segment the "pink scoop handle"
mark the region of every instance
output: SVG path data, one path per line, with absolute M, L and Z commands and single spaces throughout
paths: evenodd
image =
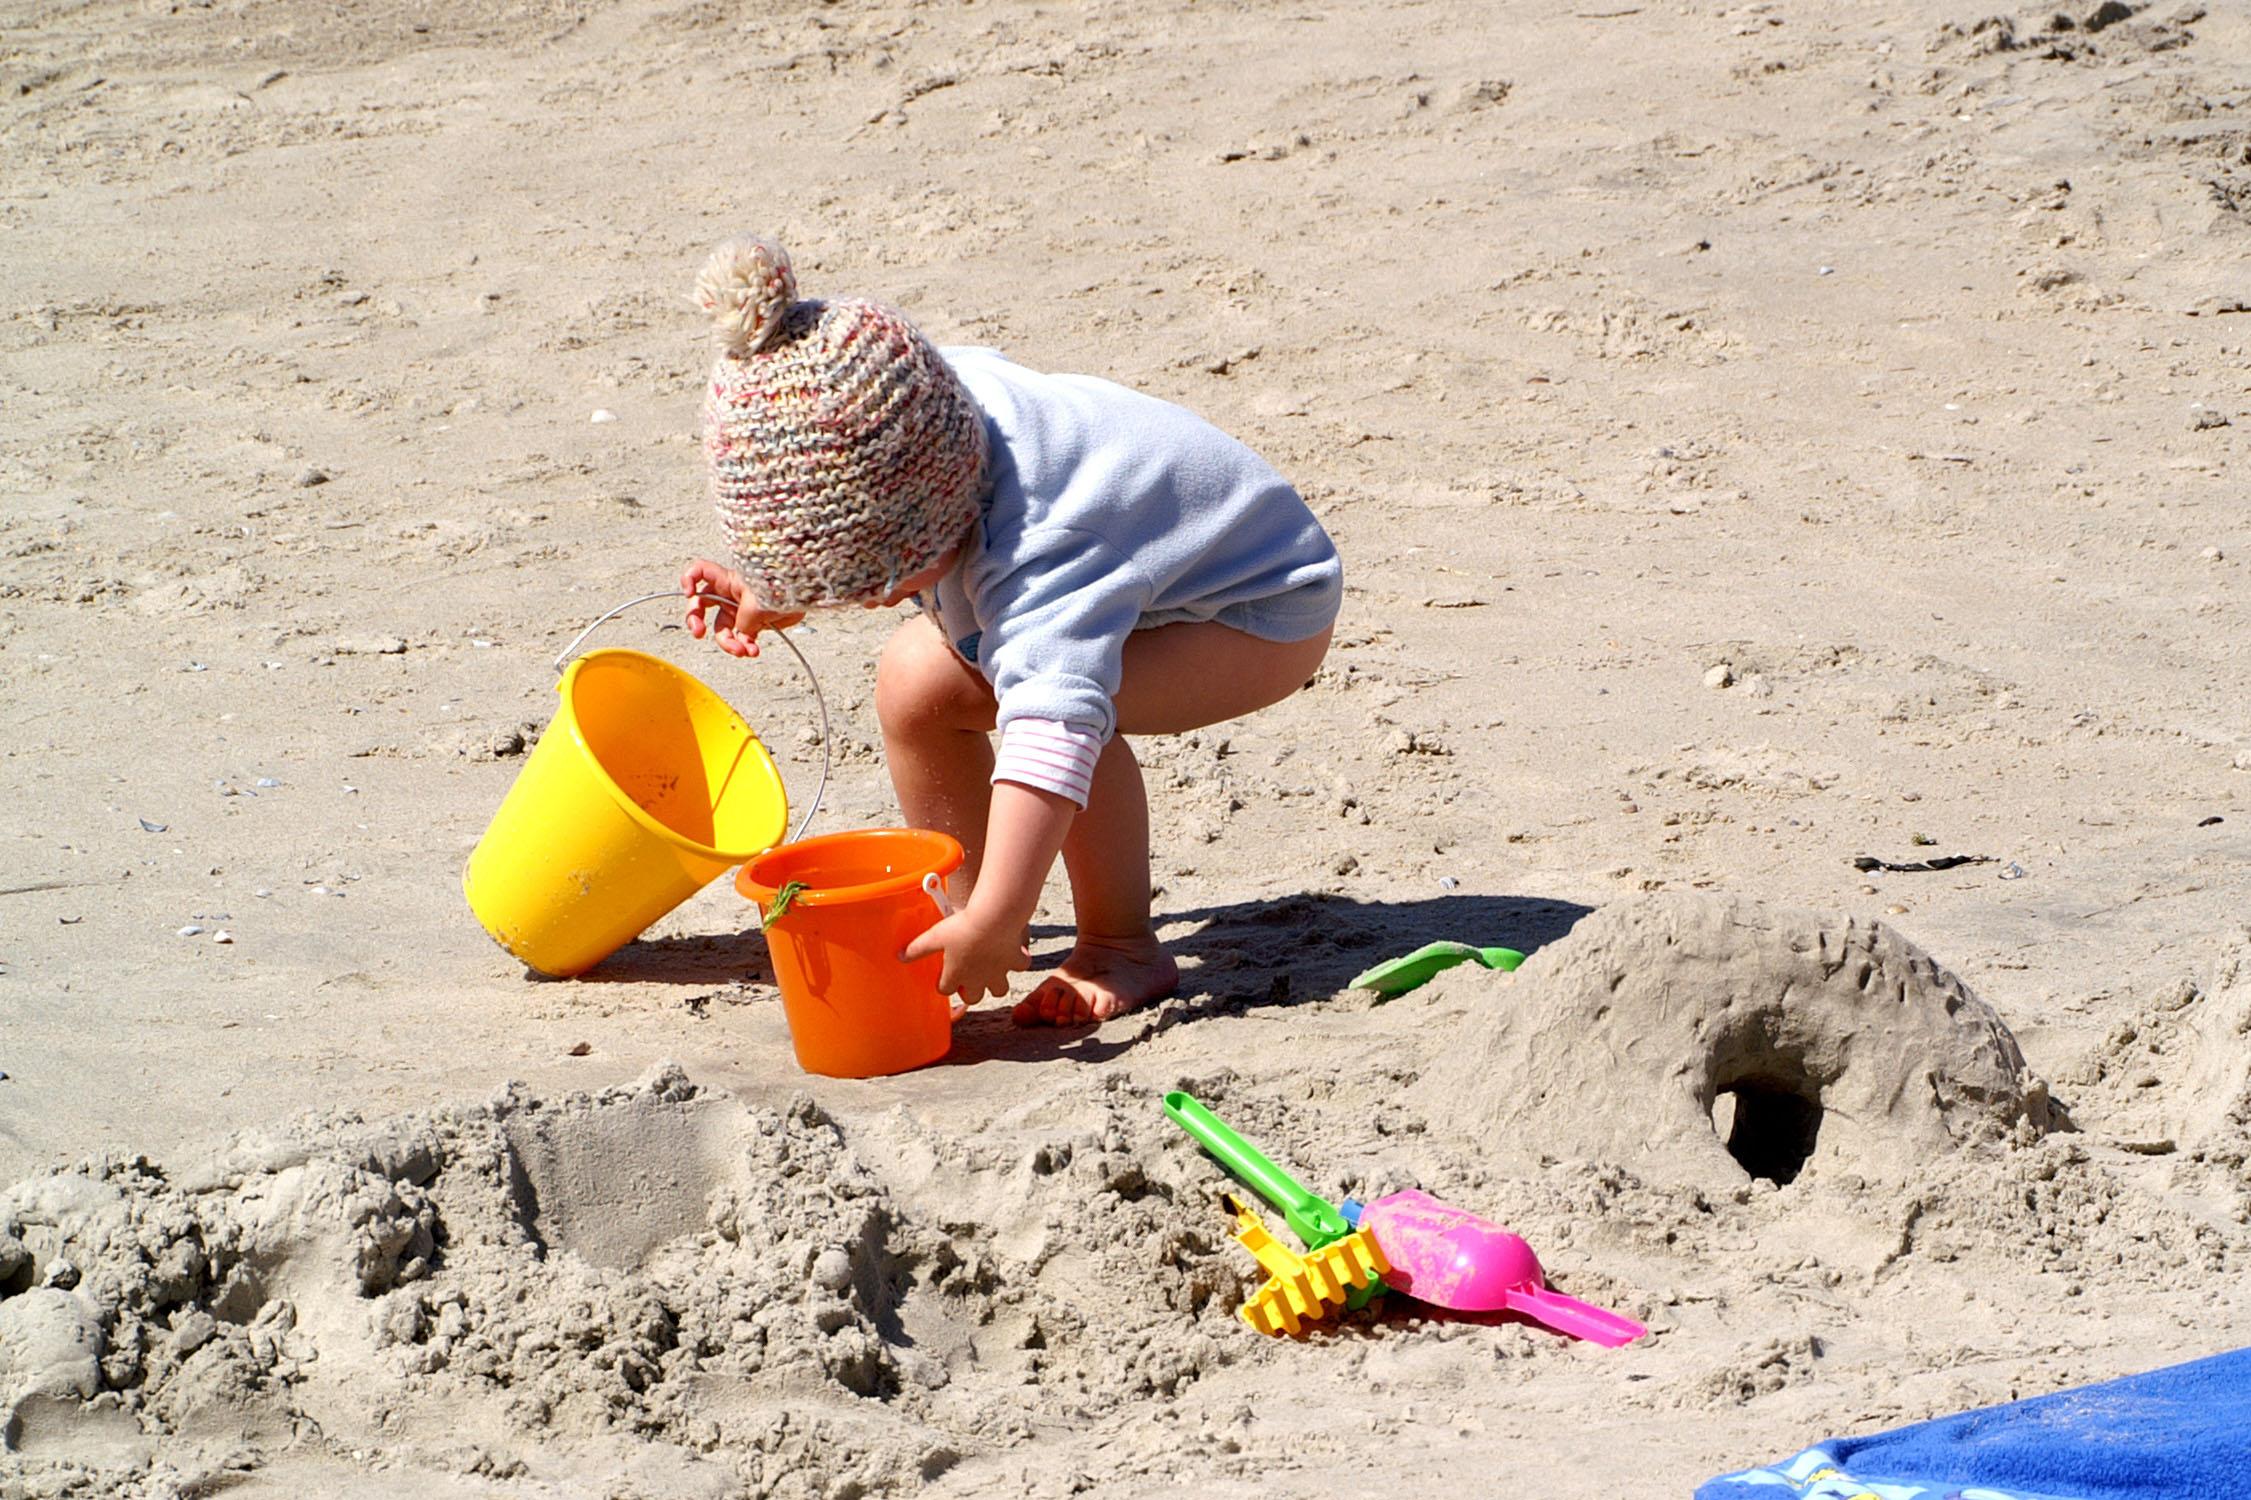
M 1542 1287 L 1525 1286 L 1511 1290 L 1506 1297 L 1506 1308 L 1531 1318 L 1550 1328 L 1610 1348 L 1622 1347 L 1647 1334 L 1647 1329 L 1635 1321 Z

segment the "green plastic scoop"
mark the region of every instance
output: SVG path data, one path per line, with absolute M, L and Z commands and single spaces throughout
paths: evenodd
M 1491 970 L 1514 971 L 1524 960 L 1523 953 L 1504 947 L 1479 947 L 1452 941 L 1438 941 L 1364 971 L 1351 982 L 1352 987 L 1372 990 L 1389 998 L 1417 988 L 1440 972 L 1464 962 L 1476 962 Z

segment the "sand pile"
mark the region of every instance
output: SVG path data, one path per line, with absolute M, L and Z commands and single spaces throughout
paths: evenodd
M 2202 978 L 2182 978 L 2156 987 L 2063 1077 L 2063 1081 L 2130 1151 L 2170 1161 L 2172 1187 L 2218 1203 L 2235 1223 L 2251 1222 L 2251 931 L 2240 929 L 2230 934 Z
M 2174 986 L 2073 1073 L 2061 1102 L 2028 1066 L 2006 1024 L 1931 956 L 1883 923 L 1722 898 L 1669 893 L 1603 908 L 1509 976 L 1457 969 L 1410 998 L 1451 1041 L 1403 1094 L 1428 1145 L 1409 1157 L 1426 1184 L 1506 1219 L 1541 1246 L 1569 1246 L 1581 1295 L 1607 1296 L 1663 1333 L 1700 1278 L 1740 1289 L 1770 1278 L 1881 1296 L 1934 1267 L 1961 1264 L 1980 1277 L 2031 1275 L 2064 1305 L 2099 1286 L 2107 1296 L 2229 1273 L 2247 1258 L 2245 1147 L 2251 1143 L 2251 943 L 2239 937 L 2203 982 Z M 1761 1394 L 1777 1365 L 1758 1356 L 1691 1372 L 1674 1390 L 1685 1401 L 1739 1402 Z M 2173 1136 L 2134 1134 L 2137 1118 L 2193 1143 L 2164 1184 L 2141 1180 L 2135 1162 L 2177 1150 Z
M 2235 1278 L 2245 1260 L 2247 941 L 2095 1056 L 2085 1109 L 2140 1108 L 2139 1067 L 2170 1070 L 2168 1118 L 2197 1124 L 2169 1194 L 2154 1193 L 2050 1100 L 2001 1021 L 1930 957 L 1884 925 L 1671 895 L 1599 910 L 1513 975 L 1464 968 L 1365 1016 L 1363 1055 L 1258 1069 L 1104 1071 L 955 1121 L 877 1093 L 848 1115 L 804 1097 L 760 1108 L 661 1064 L 630 1086 L 548 1096 L 513 1084 L 482 1103 L 375 1120 L 326 1116 L 251 1135 L 188 1167 L 116 1157 L 24 1180 L 0 1196 L 0 1495 L 175 1496 L 317 1460 L 392 1475 L 402 1494 L 490 1484 L 517 1495 L 866 1496 L 922 1492 L 1069 1491 L 1088 1473 L 1132 1486 L 1348 1461 L 1353 1433 L 1312 1434 L 1247 1393 L 1280 1388 L 1374 1401 L 1478 1384 L 1521 1393 L 1597 1380 L 1614 1413 L 1716 1412 L 1815 1396 L 1914 1417 L 1961 1404 L 1945 1349 L 1895 1341 L 1884 1320 L 1971 1287 L 2034 1321 Z M 1530 1328 L 1483 1328 L 1394 1299 L 1301 1346 L 1256 1338 L 1233 1315 L 1255 1272 L 1225 1239 L 1224 1174 L 1161 1114 L 1170 1087 L 1189 1088 L 1317 1193 L 1368 1196 L 1416 1185 L 1506 1222 L 1533 1240 L 1555 1285 L 1645 1322 L 1652 1338 L 1590 1364 L 1585 1348 Z M 2051 1346 L 2020 1377 L 2027 1392 L 2081 1376 L 2071 1353 Z
M 773 1112 L 697 1089 L 669 1065 L 627 1088 L 547 1100 L 512 1089 L 479 1106 L 377 1122 L 316 1121 L 239 1142 L 215 1161 L 175 1174 L 143 1159 L 109 1161 L 26 1181 L 0 1197 L 0 1382 L 10 1448 L 29 1459 L 57 1458 L 70 1493 L 163 1494 L 211 1465 L 255 1466 L 269 1449 L 310 1437 L 346 1449 L 379 1446 L 460 1473 L 539 1479 L 542 1470 L 580 1476 L 663 1451 L 669 1492 L 823 1495 L 910 1492 L 970 1451 L 1010 1447 L 1044 1422 L 1176 1390 L 1223 1357 L 1196 1322 L 1206 1303 L 1239 1300 L 1240 1274 L 1218 1256 L 1217 1219 L 1148 1171 L 1191 1158 L 1145 1098 L 1127 1093 L 1110 1129 L 1030 1132 L 1020 1152 L 938 1139 L 893 1115 L 863 1144 L 808 1099 Z
M 1451 1129 L 1503 1152 L 1662 1163 L 1660 1170 L 1723 1185 L 1754 1177 L 1785 1185 L 1809 1169 L 1896 1177 L 1950 1147 L 2035 1138 L 2049 1127 L 2049 1096 L 2001 1019 L 1918 947 L 1880 922 L 1690 894 L 1664 894 L 1605 908 L 1526 963 L 1508 1003 L 1481 1009 L 1466 1034 L 1424 1078 L 1415 1095 Z

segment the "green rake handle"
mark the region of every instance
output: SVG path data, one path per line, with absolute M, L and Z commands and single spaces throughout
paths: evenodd
M 1335 1206 L 1309 1192 L 1227 1126 L 1207 1108 L 1184 1091 L 1168 1092 L 1162 1104 L 1167 1114 L 1237 1177 L 1252 1187 L 1283 1214 L 1288 1225 L 1308 1249 L 1319 1249 L 1344 1237 L 1353 1230 Z

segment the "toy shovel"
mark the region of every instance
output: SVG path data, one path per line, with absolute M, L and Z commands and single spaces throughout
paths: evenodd
M 1345 1277 L 1343 1306 L 1357 1311 L 1387 1287 L 1381 1276 L 1383 1267 L 1364 1245 L 1352 1243 L 1374 1238 L 1362 1235 L 1334 1205 L 1310 1192 L 1234 1132 L 1197 1099 L 1182 1090 L 1164 1096 L 1163 1110 L 1221 1163 L 1283 1213 L 1290 1230 L 1305 1244 L 1309 1257 L 1318 1257 L 1336 1248 L 1346 1264 L 1368 1267 L 1365 1278 Z
M 1608 1347 L 1619 1347 L 1643 1336 L 1648 1330 L 1634 1321 L 1548 1289 L 1539 1262 L 1526 1241 L 1503 1228 L 1414 1190 L 1395 1193 L 1364 1206 L 1348 1198 L 1341 1210 L 1347 1219 L 1371 1234 L 1391 1268 L 1385 1278 L 1394 1289 L 1434 1305 L 1458 1311 L 1509 1311 L 1519 1313 L 1555 1330 Z
M 1164 1111 L 1228 1169 L 1284 1214 L 1288 1226 L 1309 1249 L 1317 1249 L 1352 1234 L 1353 1228 L 1336 1207 L 1307 1190 L 1229 1128 L 1205 1106 L 1186 1092 L 1174 1091 L 1164 1096 Z
M 1513 971 L 1524 961 L 1524 954 L 1505 947 L 1479 947 L 1459 942 L 1437 941 L 1406 955 L 1374 966 L 1352 980 L 1351 987 L 1369 989 L 1390 998 L 1416 988 L 1444 970 L 1465 962 L 1476 962 L 1490 969 Z

